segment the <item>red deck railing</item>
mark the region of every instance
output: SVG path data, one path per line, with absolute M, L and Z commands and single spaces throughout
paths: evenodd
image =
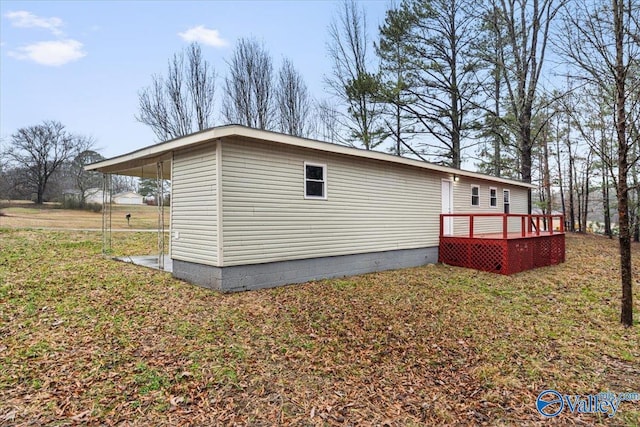
M 485 232 L 481 234 L 485 237 L 489 234 L 493 235 L 500 234 L 502 238 L 506 239 L 510 237 L 528 237 L 544 235 L 553 235 L 554 233 L 565 233 L 564 216 L 559 214 L 551 215 L 525 214 L 508 214 L 486 213 L 458 213 L 454 214 L 440 214 L 440 236 L 444 236 L 444 226 L 445 218 L 468 218 L 468 233 L 466 235 L 454 234 L 450 234 L 459 237 L 475 238 L 475 218 L 495 218 L 501 220 L 501 231 L 490 233 Z M 520 224 L 519 232 L 509 232 L 509 218 L 520 218 Z M 554 223 L 559 225 L 558 229 L 554 231 Z M 556 217 L 559 222 L 553 222 Z
M 441 214 L 440 219 L 440 235 L 439 262 L 503 274 L 510 274 L 535 268 L 565 262 L 565 238 L 564 219 L 562 215 L 489 214 Z M 450 218 L 450 223 L 445 226 L 445 221 Z M 449 229 L 445 235 L 445 228 Z

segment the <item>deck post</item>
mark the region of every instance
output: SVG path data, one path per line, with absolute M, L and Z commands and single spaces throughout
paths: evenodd
M 439 223 L 440 229 L 440 237 L 444 236 L 444 225 L 443 227 L 444 219 L 444 214 L 440 214 L 440 225 Z
M 471 215 L 469 217 L 469 237 L 472 238 L 474 237 L 474 217 L 475 216 Z
M 553 225 L 553 215 L 550 215 L 549 218 L 549 231 L 550 235 L 552 235 L 554 234 Z
M 112 219 L 112 178 L 111 174 L 103 173 L 102 206 L 102 236 L 103 240 L 102 251 L 103 255 L 110 255 L 112 247 L 111 245 Z
M 540 234 L 540 216 L 536 216 L 536 235 L 539 236 Z
M 507 214 L 502 214 L 503 216 L 503 238 L 506 239 L 507 239 L 508 235 L 508 230 L 507 232 L 508 226 L 508 219 Z
M 525 237 L 526 235 L 526 217 L 523 215 L 521 218 L 521 237 Z

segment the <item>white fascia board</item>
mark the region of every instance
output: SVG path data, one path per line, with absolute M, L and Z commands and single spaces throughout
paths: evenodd
M 191 147 L 211 141 L 233 136 L 277 143 L 286 145 L 363 158 L 371 159 L 410 166 L 439 172 L 451 175 L 457 175 L 480 180 L 493 182 L 528 188 L 537 188 L 536 185 L 522 182 L 449 167 L 375 151 L 361 149 L 309 139 L 268 131 L 255 129 L 239 125 L 226 125 L 224 126 L 216 127 L 150 146 L 126 154 L 85 166 L 85 170 L 92 170 L 115 173 L 150 163 L 170 158 L 171 152 Z

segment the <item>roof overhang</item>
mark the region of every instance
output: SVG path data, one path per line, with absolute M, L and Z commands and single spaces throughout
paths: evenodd
M 439 165 L 414 159 L 396 156 L 381 152 L 361 149 L 283 134 L 275 132 L 255 129 L 239 125 L 226 125 L 201 131 L 171 140 L 146 147 L 132 152 L 85 166 L 85 170 L 131 176 L 155 178 L 157 174 L 157 164 L 162 162 L 164 179 L 170 179 L 170 160 L 174 151 L 189 149 L 208 142 L 231 137 L 236 137 L 269 142 L 362 158 L 378 160 L 384 162 L 400 164 L 440 172 L 451 175 L 456 175 L 528 188 L 538 188 L 534 185 L 527 183 Z

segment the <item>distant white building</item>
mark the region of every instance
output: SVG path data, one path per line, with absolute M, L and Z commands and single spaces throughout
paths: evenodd
M 143 196 L 137 193 L 130 191 L 126 191 L 128 192 L 124 192 L 112 195 L 111 199 L 113 204 L 124 205 L 143 205 Z M 99 188 L 91 188 L 86 191 L 85 196 L 85 203 L 92 203 L 103 204 L 103 190 Z
M 103 202 L 103 190 L 99 188 L 91 188 L 86 191 L 85 196 L 85 203 L 93 203 L 102 204 Z
M 139 194 L 134 192 L 129 191 L 127 192 L 119 193 L 112 196 L 112 200 L 114 204 L 123 205 L 143 205 L 143 196 Z

